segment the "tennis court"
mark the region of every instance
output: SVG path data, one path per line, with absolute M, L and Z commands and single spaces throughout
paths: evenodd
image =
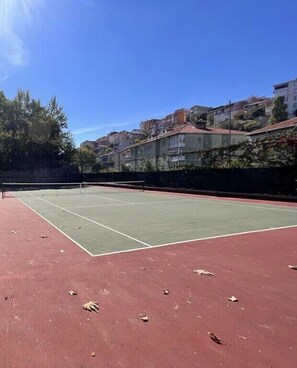
M 251 203 L 227 199 L 196 196 L 175 195 L 143 190 L 143 183 L 139 182 L 104 184 L 93 183 L 73 184 L 22 184 L 7 184 L 6 197 L 15 196 L 25 204 L 73 240 L 92 256 L 137 249 L 144 249 L 152 247 L 241 233 L 267 230 L 297 225 L 297 209 L 291 206 L 281 205 Z M 13 190 L 9 195 L 8 189 Z
M 75 184 L 6 185 L 0 203 L 0 297 L 1 321 L 0 366 L 4 368 L 82 368 L 112 367 L 172 368 L 197 367 L 255 368 L 279 367 L 296 368 L 297 350 L 295 327 L 297 322 L 296 306 L 297 302 L 297 203 L 290 203 L 190 195 L 143 190 L 142 186 Z M 84 310 L 81 306 L 90 301 L 98 302 L 98 313 Z M 213 276 L 199 275 L 196 270 L 209 271 Z M 220 343 L 213 341 L 211 333 L 220 339 Z M 232 295 L 238 300 L 232 303 Z

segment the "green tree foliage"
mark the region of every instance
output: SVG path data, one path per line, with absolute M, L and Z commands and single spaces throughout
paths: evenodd
M 248 132 L 250 132 L 261 128 L 262 127 L 261 123 L 257 122 L 259 121 L 252 120 L 250 121 L 249 121 L 243 124 L 243 129 L 241 130 Z
M 275 98 L 273 102 L 272 115 L 270 119 L 269 120 L 269 124 L 271 124 L 272 125 L 286 120 L 288 115 L 286 110 L 288 106 L 285 102 L 285 100 L 284 96 L 279 96 Z
M 143 170 L 146 172 L 150 172 L 155 171 L 154 165 L 150 162 L 152 161 L 146 160 L 144 164 Z
M 253 168 L 270 167 L 297 166 L 297 133 L 290 132 L 275 136 L 270 136 L 260 140 L 250 141 L 245 141 L 238 144 L 226 147 L 222 147 L 205 150 L 201 150 L 194 152 L 190 152 L 186 153 L 192 155 L 195 153 L 198 159 L 201 163 L 200 168 Z M 230 151 L 230 161 L 229 158 L 229 149 Z
M 250 132 L 257 129 L 259 129 L 263 126 L 258 121 L 252 120 L 232 120 L 231 123 L 231 129 L 234 130 Z M 229 129 L 230 124 L 228 120 L 224 121 L 226 122 L 221 123 L 218 127 L 222 128 L 223 129 Z
M 72 137 L 69 131 L 67 131 L 67 118 L 62 108 L 58 104 L 56 98 L 52 98 L 47 106 L 41 105 L 40 101 L 31 98 L 28 91 L 18 91 L 17 95 L 13 100 L 9 100 L 2 91 L 0 94 L 0 169 L 5 170 L 35 169 L 40 168 L 55 168 L 63 166 L 71 166 L 74 153 L 74 145 Z
M 263 106 L 255 106 L 250 109 L 247 114 L 248 119 L 256 119 L 256 118 L 261 116 L 265 116 L 265 107 Z
M 75 155 L 75 159 L 79 168 L 81 173 L 92 172 L 93 170 L 98 171 L 98 166 L 96 162 L 96 157 L 94 152 L 88 147 L 82 147 L 77 149 Z
M 213 126 L 214 124 L 214 115 L 212 114 L 208 114 L 207 117 L 207 125 L 209 126 Z

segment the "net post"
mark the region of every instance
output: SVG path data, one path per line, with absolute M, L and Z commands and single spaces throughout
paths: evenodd
M 1 183 L 1 187 L 2 199 L 4 199 L 4 187 L 3 183 Z
M 143 181 L 142 186 L 142 190 L 144 193 L 145 187 L 145 181 Z
M 82 183 L 78 184 L 80 185 L 80 195 L 82 195 Z

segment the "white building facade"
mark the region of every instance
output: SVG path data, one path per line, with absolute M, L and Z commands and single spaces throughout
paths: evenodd
M 275 97 L 282 96 L 285 98 L 285 102 L 288 106 L 287 110 L 288 114 L 288 118 L 292 118 L 297 116 L 297 79 L 285 82 L 276 84 L 272 87 L 274 87 L 273 93 Z

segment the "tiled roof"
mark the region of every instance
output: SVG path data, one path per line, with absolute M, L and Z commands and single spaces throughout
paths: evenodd
M 227 129 L 223 129 L 212 127 L 201 128 L 197 128 L 193 125 L 189 123 L 177 127 L 173 129 L 173 130 L 163 134 L 158 135 L 158 139 L 160 139 L 178 134 L 229 134 L 229 130 Z M 145 141 L 140 142 L 130 146 L 130 147 L 134 147 L 151 142 L 152 141 L 157 139 L 155 138 L 153 139 L 149 139 Z M 235 135 L 245 135 L 246 132 L 231 130 L 231 134 Z
M 164 134 L 165 135 L 160 135 L 160 138 L 167 136 L 169 136 L 181 133 L 192 134 L 229 134 L 229 130 L 227 129 L 223 129 L 212 127 L 200 128 L 196 128 L 194 125 L 190 124 L 185 124 L 176 128 L 172 131 Z M 236 134 L 243 135 L 246 133 L 241 131 L 231 130 L 232 135 Z
M 246 135 L 254 135 L 268 132 L 278 130 L 287 129 L 292 127 L 297 126 L 297 117 L 273 125 L 269 125 L 265 127 L 251 132 Z

